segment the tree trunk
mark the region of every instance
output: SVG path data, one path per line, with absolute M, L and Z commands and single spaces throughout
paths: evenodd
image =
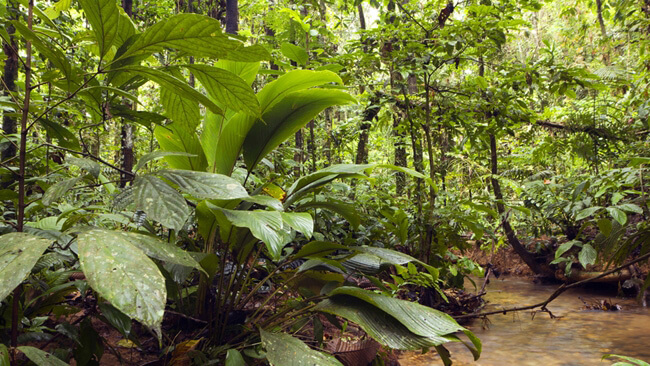
M 304 160 L 304 138 L 302 128 L 295 133 L 295 148 L 296 150 L 294 154 L 294 160 L 297 164 L 294 170 L 297 177 L 299 177 L 302 175 L 302 171 Z
M 607 36 L 605 25 L 602 13 L 602 0 L 596 0 L 597 10 L 597 16 L 600 27 L 602 37 L 606 38 Z
M 491 181 L 495 198 L 497 201 L 497 210 L 501 217 L 501 223 L 509 243 L 513 249 L 531 269 L 537 274 L 554 277 L 554 273 L 547 265 L 538 263 L 533 254 L 526 250 L 519 240 L 511 226 L 508 219 L 503 202 L 503 196 L 500 187 L 499 181 L 495 177 L 498 173 L 498 166 L 497 153 L 496 138 L 494 134 L 489 134 L 490 142 L 491 170 L 492 177 Z
M 232 34 L 237 34 L 239 28 L 238 25 L 239 17 L 238 4 L 238 0 L 226 0 L 226 32 Z
M 4 53 L 6 57 L 4 67 L 3 79 L 3 84 L 6 88 L 3 93 L 4 96 L 9 96 L 11 93 L 16 91 L 16 87 L 15 82 L 17 78 L 19 57 L 17 53 L 18 49 L 17 43 L 14 36 L 15 30 L 14 26 L 9 24 L 6 29 L 10 36 L 10 44 L 3 42 L 2 44 Z M 13 117 L 9 116 L 5 112 L 3 119 L 3 123 L 2 127 L 5 135 L 13 134 L 17 134 L 17 120 Z M 1 156 L 2 160 L 6 160 L 15 156 L 17 151 L 16 146 L 12 143 L 8 143 L 6 149 L 3 150 Z
M 133 176 L 123 172 L 132 172 L 135 158 L 134 155 L 134 145 L 133 126 L 124 119 L 122 119 L 122 125 L 120 137 L 121 145 L 121 169 L 125 171 L 120 173 L 120 180 L 119 187 L 125 187 L 133 178 Z M 133 4 L 132 0 L 122 0 L 122 6 L 126 14 L 132 18 L 133 14 Z M 126 104 L 130 106 L 128 102 Z
M 375 119 L 380 110 L 379 102 L 379 98 L 377 95 L 373 95 L 370 99 L 369 104 L 363 112 L 363 118 L 359 128 L 361 132 L 359 137 L 359 141 L 357 147 L 357 151 L 355 161 L 356 164 L 364 164 L 368 163 L 368 152 L 367 145 L 369 137 L 369 132 L 373 119 Z
M 405 137 L 403 130 L 399 127 L 400 123 L 400 116 L 396 113 L 393 117 L 393 132 L 392 130 L 394 141 L 394 163 L 396 166 L 407 167 L 407 159 Z M 397 196 L 401 196 L 404 192 L 406 187 L 406 174 L 401 172 L 396 172 L 395 176 L 396 192 Z
M 325 157 L 324 167 L 326 167 L 332 164 L 331 144 L 332 140 L 332 124 L 331 109 L 327 108 L 325 111 L 325 128 L 326 138 L 325 145 L 323 149 L 323 153 Z

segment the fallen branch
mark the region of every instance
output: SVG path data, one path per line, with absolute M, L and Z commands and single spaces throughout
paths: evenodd
M 560 287 L 544 301 L 536 304 L 520 307 L 516 307 L 488 312 L 467 314 L 453 317 L 455 319 L 463 319 L 484 317 L 488 315 L 501 314 L 505 314 L 509 312 L 513 312 L 527 310 L 531 310 L 536 308 L 540 308 L 540 311 L 549 313 L 551 318 L 556 318 L 547 308 L 548 304 L 558 297 L 564 292 L 569 289 L 583 285 L 609 275 L 613 273 L 618 272 L 625 268 L 634 264 L 650 258 L 650 253 L 646 253 L 646 254 L 606 272 L 601 273 L 600 275 L 570 284 L 564 284 Z

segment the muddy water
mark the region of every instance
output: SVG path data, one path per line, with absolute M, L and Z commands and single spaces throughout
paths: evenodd
M 545 313 L 537 313 L 533 319 L 530 312 L 509 313 L 489 316 L 489 323 L 478 320 L 466 325 L 483 341 L 483 352 L 480 359 L 474 362 L 470 353 L 460 344 L 448 345 L 455 365 L 471 365 L 494 366 L 511 365 L 554 366 L 593 365 L 611 365 L 613 361 L 600 361 L 604 353 L 624 354 L 650 362 L 650 309 L 638 306 L 634 300 L 615 298 L 616 292 L 602 287 L 569 290 L 553 301 L 548 307 L 558 318 L 552 319 Z M 510 278 L 503 280 L 492 280 L 488 286 L 486 299 L 490 302 L 485 311 L 533 304 L 543 301 L 556 289 L 557 285 L 535 285 L 530 280 Z M 434 353 L 421 354 L 410 352 L 399 358 L 402 366 L 442 365 L 440 358 Z M 590 304 L 605 299 L 622 306 L 622 311 L 610 312 L 584 310 L 584 304 L 580 297 Z

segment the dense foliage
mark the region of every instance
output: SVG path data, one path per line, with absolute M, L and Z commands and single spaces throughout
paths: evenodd
M 325 346 L 324 328 L 336 328 L 344 335 L 349 321 L 386 349 L 436 349 L 447 365 L 452 361 L 444 343 L 462 341 L 478 360 L 482 344 L 472 333 L 435 307 L 448 301 L 445 289 L 462 286 L 466 276 L 483 274 L 480 266 L 461 255 L 474 244 L 486 251 L 509 245 L 536 274 L 568 280 L 582 270 L 615 265 L 650 252 L 646 185 L 650 155 L 648 106 L 650 5 L 628 0 L 586 2 L 525 0 L 445 2 L 436 0 L 348 2 L 185 1 L 79 0 L 0 0 L 3 128 L 0 169 L 2 219 L 0 247 L 0 366 L 27 358 L 36 364 L 97 365 L 111 345 L 97 330 L 100 322 L 122 335 L 122 344 L 143 349 L 148 338 L 154 354 L 171 362 L 237 365 L 262 363 L 340 365 L 341 361 L 321 351 Z M 638 272 L 623 285 L 644 292 L 650 280 Z M 534 237 L 554 238 L 540 244 Z

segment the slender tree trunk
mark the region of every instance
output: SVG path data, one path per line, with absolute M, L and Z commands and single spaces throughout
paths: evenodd
M 27 41 L 25 47 L 26 51 L 25 66 L 25 93 L 23 101 L 23 107 L 20 126 L 19 157 L 18 186 L 18 202 L 16 224 L 16 231 L 21 232 L 24 230 L 25 211 L 27 204 L 25 200 L 26 192 L 25 188 L 26 172 L 27 137 L 28 133 L 27 124 L 30 106 L 31 84 L 31 65 L 32 51 L 31 42 Z M 10 344 L 12 348 L 11 357 L 11 366 L 17 366 L 18 364 L 16 347 L 18 346 L 18 336 L 19 332 L 18 328 L 19 318 L 19 301 L 22 294 L 22 287 L 18 286 L 13 292 L 12 307 L 12 318 L 11 325 Z M 28 4 L 28 29 L 32 30 L 33 20 L 33 0 L 30 0 Z
M 226 0 L 226 32 L 232 34 L 237 34 L 239 27 L 239 17 L 238 4 L 238 0 Z
M 122 119 L 122 124 L 120 137 L 121 145 L 121 169 L 125 172 L 132 172 L 135 160 L 134 151 L 134 141 L 133 126 L 124 119 Z M 132 0 L 122 0 L 122 7 L 127 15 L 132 18 L 133 14 L 133 4 Z M 120 180 L 119 187 L 125 187 L 133 178 L 133 176 L 125 173 L 120 173 Z
M 501 225 L 506 235 L 508 242 L 513 249 L 534 273 L 550 277 L 554 277 L 554 272 L 545 264 L 541 264 L 537 262 L 533 254 L 528 251 L 520 242 L 515 232 L 511 226 L 506 212 L 502 193 L 498 179 L 496 177 L 498 174 L 498 155 L 496 141 L 496 137 L 493 132 L 489 134 L 490 150 L 491 183 L 496 201 L 497 210 L 501 218 Z M 484 77 L 484 65 L 483 58 L 479 57 L 479 75 Z M 490 114 L 488 111 L 485 118 L 491 118 Z
M 407 158 L 404 132 L 400 127 L 400 116 L 396 113 L 393 117 L 393 132 L 392 130 L 394 141 L 394 163 L 396 166 L 407 167 Z M 395 174 L 396 193 L 399 197 L 404 193 L 406 186 L 406 175 L 400 171 Z
M 554 276 L 554 272 L 546 265 L 537 262 L 533 254 L 526 250 L 519 240 L 509 222 L 503 201 L 503 197 L 498 179 L 495 178 L 498 173 L 498 167 L 496 138 L 494 134 L 489 134 L 490 142 L 491 170 L 492 177 L 491 181 L 495 198 L 497 201 L 497 210 L 501 217 L 501 223 L 509 243 L 513 249 L 531 269 L 534 273 L 552 277 Z
M 311 167 L 310 172 L 312 172 L 316 171 L 316 153 L 315 130 L 315 125 L 314 120 L 311 120 L 308 125 L 310 134 L 310 137 L 308 145 L 308 150 L 310 155 L 311 163 Z
M 302 128 L 295 133 L 295 148 L 296 150 L 294 154 L 294 160 L 297 164 L 294 170 L 297 177 L 302 176 L 302 170 L 304 162 L 304 138 Z
M 606 29 L 602 13 L 602 0 L 596 0 L 597 10 L 597 16 L 600 27 L 602 37 L 606 38 L 607 36 Z
M 6 57 L 4 67 L 4 71 L 2 79 L 3 83 L 2 86 L 4 89 L 3 96 L 9 96 L 12 92 L 16 92 L 16 87 L 15 82 L 17 78 L 18 72 L 19 57 L 17 53 L 18 51 L 18 46 L 14 36 L 15 30 L 14 26 L 9 23 L 6 29 L 7 33 L 10 35 L 10 43 L 2 42 L 3 50 Z M 17 134 L 17 123 L 15 118 L 10 116 L 5 113 L 3 117 L 3 123 L 2 127 L 5 135 L 13 134 Z M 9 143 L 1 155 L 2 160 L 6 160 L 15 156 L 17 151 L 16 147 L 13 143 Z
M 355 161 L 356 164 L 364 164 L 368 163 L 368 152 L 367 145 L 369 138 L 369 132 L 373 118 L 374 120 L 380 111 L 379 98 L 375 93 L 370 99 L 369 104 L 363 112 L 363 118 L 359 129 L 361 131 L 359 139 Z
M 323 149 L 323 153 L 325 158 L 324 166 L 326 167 L 332 164 L 332 156 L 331 152 L 332 144 L 331 145 L 332 139 L 332 123 L 331 108 L 327 108 L 325 111 L 325 127 L 326 139 L 325 144 Z

